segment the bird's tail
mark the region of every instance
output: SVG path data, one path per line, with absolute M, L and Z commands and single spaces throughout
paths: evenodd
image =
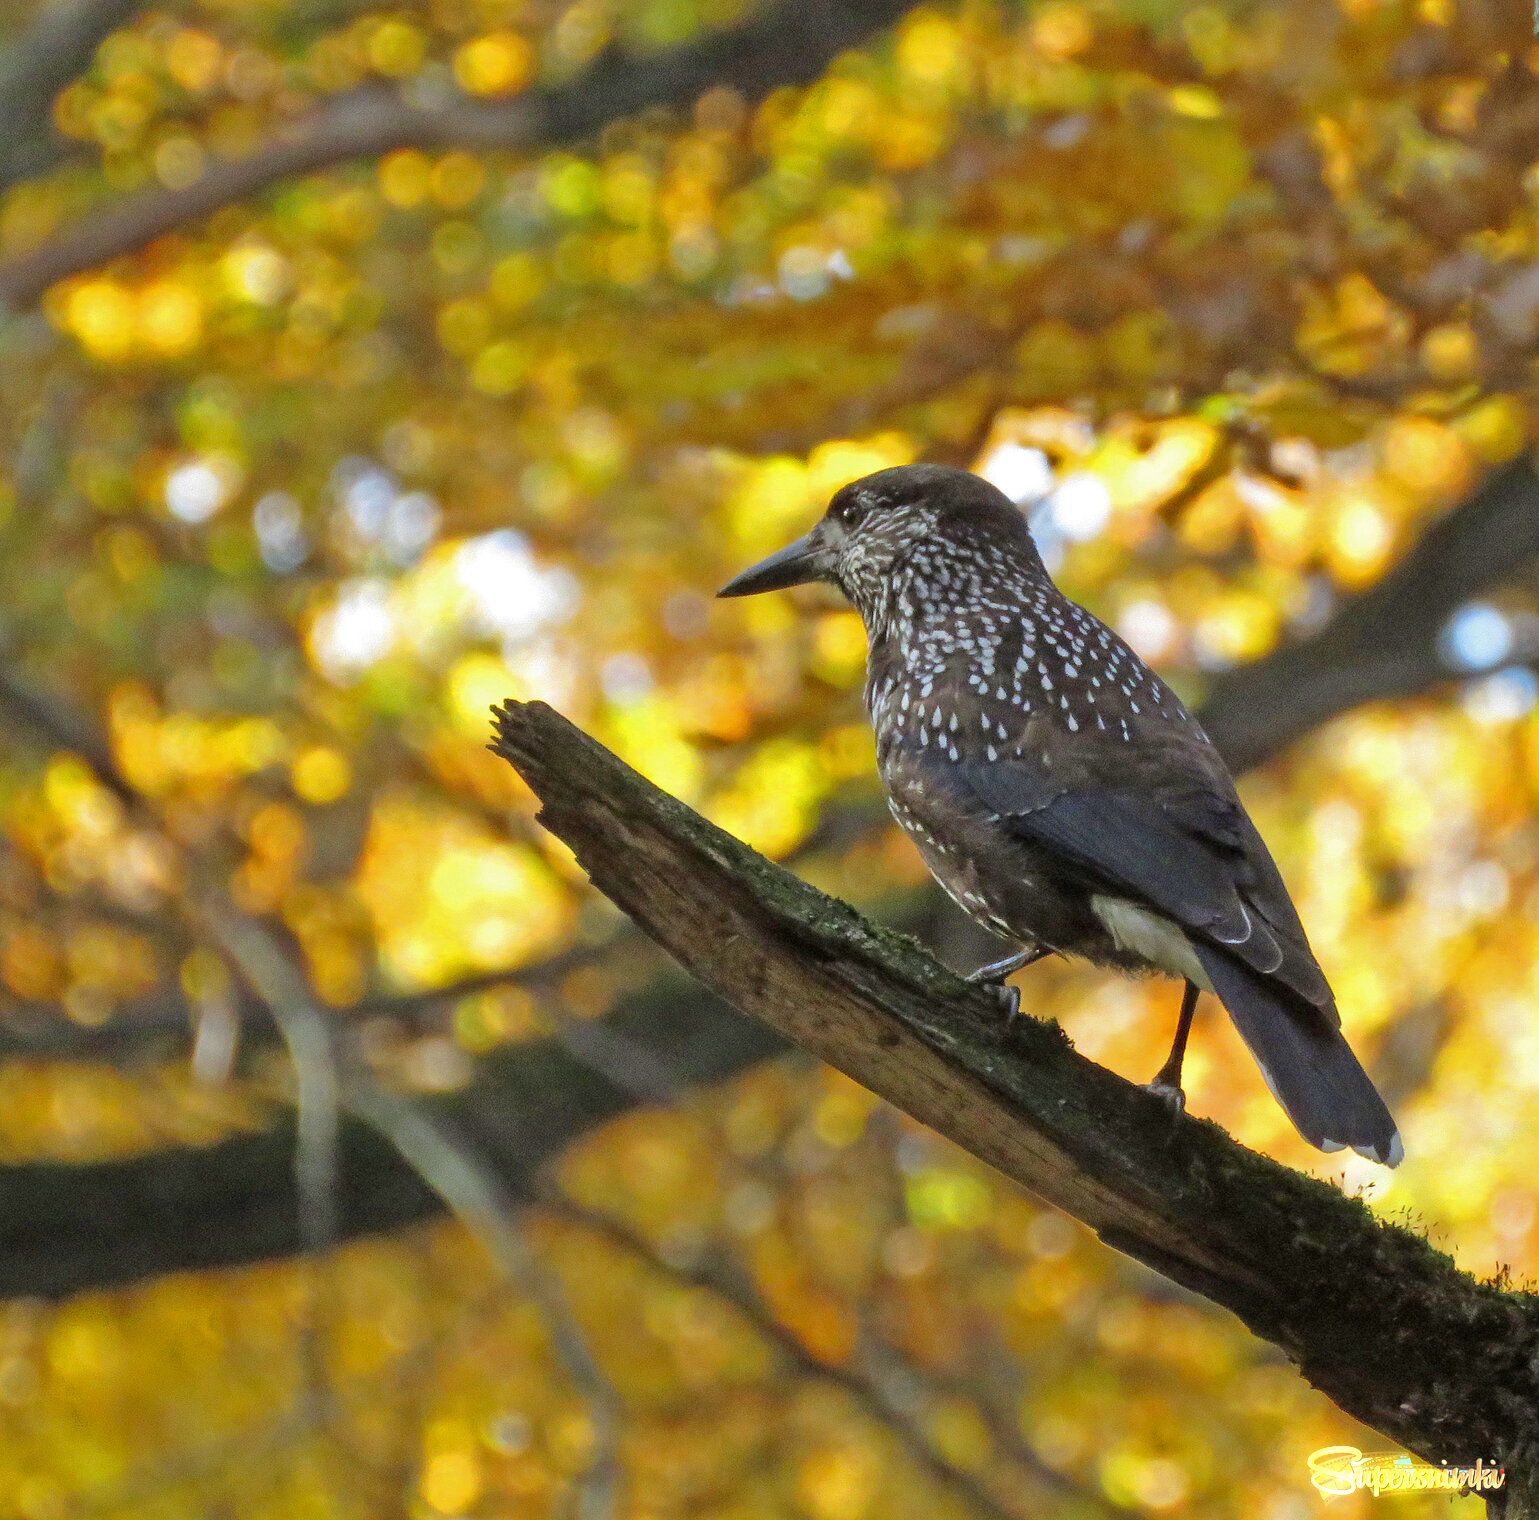
M 1394 1119 L 1340 1031 L 1322 1012 L 1312 1017 L 1265 978 L 1216 948 L 1194 943 L 1200 962 L 1277 1100 L 1306 1141 L 1327 1152 L 1349 1147 L 1365 1157 L 1394 1168 L 1402 1158 L 1403 1148 Z

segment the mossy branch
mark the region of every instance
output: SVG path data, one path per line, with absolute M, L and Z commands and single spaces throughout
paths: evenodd
M 691 972 L 715 991 L 1096 1231 L 1105 1242 L 1232 1311 L 1255 1333 L 1282 1348 L 1310 1381 L 1353 1416 L 1432 1462 L 1498 1461 L 1520 1480 L 1539 1453 L 1539 1297 L 1470 1278 L 1419 1235 L 1377 1219 L 1361 1201 L 1247 1150 L 1213 1122 L 1170 1118 L 1155 1098 L 1075 1052 L 1057 1025 L 1026 1018 L 1007 1032 L 995 997 L 948 971 L 914 942 L 877 926 L 768 861 L 654 786 L 543 703 L 509 703 L 499 710 L 495 751 L 511 762 L 542 801 L 541 822 L 570 846 L 595 884 Z

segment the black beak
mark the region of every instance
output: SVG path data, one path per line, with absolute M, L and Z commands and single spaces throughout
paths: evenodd
M 823 558 L 821 546 L 814 542 L 814 535 L 810 533 L 741 573 L 718 591 L 718 598 L 740 597 L 811 582 L 823 578 Z

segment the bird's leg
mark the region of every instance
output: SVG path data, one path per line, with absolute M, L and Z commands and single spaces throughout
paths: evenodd
M 1033 947 L 979 968 L 967 976 L 966 980 L 973 982 L 999 981 L 1050 953 L 1045 947 Z
M 986 965 L 969 974 L 966 979 L 970 982 L 996 985 L 1005 1007 L 1007 1028 L 1019 1014 L 1020 1002 L 1019 989 L 1008 984 L 1005 978 L 1051 953 L 1049 947 L 1035 946 Z
M 1168 1058 L 1152 1082 L 1146 1085 L 1144 1090 L 1159 1098 L 1177 1116 L 1185 1110 L 1185 1096 L 1181 1084 L 1183 1062 L 1194 1011 L 1200 990 L 1194 982 L 1186 980 L 1176 1032 Z

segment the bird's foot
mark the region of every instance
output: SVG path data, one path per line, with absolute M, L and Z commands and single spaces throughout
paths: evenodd
M 1000 982 L 996 989 L 1005 1010 L 1005 1022 L 1007 1031 L 1011 1030 L 1020 1016 L 1020 990 L 1008 982 Z
M 1018 988 L 1003 979 L 1013 967 L 1001 972 L 998 966 L 986 966 L 966 976 L 965 981 L 988 988 L 996 993 L 1004 1009 L 1007 1030 L 1013 1027 L 1020 1014 L 1020 993 Z
M 1186 1101 L 1183 1089 L 1179 1086 L 1156 1078 L 1155 1080 L 1142 1086 L 1142 1090 L 1159 1100 L 1173 1119 L 1184 1113 Z
M 976 984 L 994 986 L 1005 1009 L 1007 1030 L 1012 1029 L 1020 1015 L 1020 990 L 1009 984 L 1005 978 L 1051 953 L 1046 947 L 1033 946 L 1014 955 L 981 967 L 966 976 L 967 981 Z

